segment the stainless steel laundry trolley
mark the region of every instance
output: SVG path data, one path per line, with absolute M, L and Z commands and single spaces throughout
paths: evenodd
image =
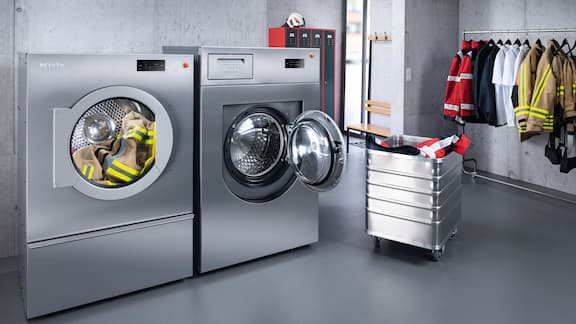
M 433 159 L 417 156 L 386 152 L 372 149 L 368 145 L 367 154 L 366 220 L 366 232 L 374 238 L 377 245 L 382 238 L 424 248 L 430 250 L 434 260 L 439 260 L 444 250 L 447 241 L 457 233 L 461 217 L 461 202 L 462 190 L 461 179 L 462 157 L 454 152 L 442 158 Z M 426 140 L 427 138 L 403 135 L 396 135 L 384 140 L 390 147 L 411 146 Z

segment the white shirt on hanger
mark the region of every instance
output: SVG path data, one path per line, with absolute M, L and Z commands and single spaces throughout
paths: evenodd
M 520 49 L 519 45 L 513 44 L 505 54 L 505 56 L 502 77 L 502 99 L 504 103 L 505 110 L 507 122 L 507 126 L 511 127 L 515 127 L 516 121 L 515 123 L 516 118 L 515 117 L 514 106 L 511 99 L 512 95 L 513 87 L 515 83 L 515 77 L 514 72 L 516 59 Z
M 505 57 L 509 49 L 509 45 L 499 45 L 500 49 L 497 54 L 495 60 L 494 64 L 492 82 L 495 88 L 496 113 L 497 117 L 497 126 L 502 126 L 507 124 L 507 119 L 504 96 L 504 86 L 502 77 L 503 77 Z

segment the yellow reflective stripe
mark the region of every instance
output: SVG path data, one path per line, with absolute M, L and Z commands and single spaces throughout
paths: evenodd
M 132 181 L 132 179 L 125 175 L 111 168 L 106 169 L 106 173 L 117 178 L 122 180 L 126 182 L 128 182 Z
M 87 179 L 91 180 L 93 176 L 94 171 L 94 167 L 90 165 L 86 164 L 85 164 L 82 169 L 82 173 Z
M 514 80 L 517 82 L 518 86 L 518 105 L 520 105 L 522 104 L 523 94 L 524 89 L 523 88 L 523 81 L 524 83 L 523 76 L 523 65 L 520 65 L 518 80 Z
M 132 175 L 136 176 L 140 173 L 138 171 L 124 164 L 117 160 L 113 160 L 111 164 L 126 172 Z
M 551 66 L 552 65 L 548 64 L 545 71 L 544 75 L 540 81 L 539 85 L 538 86 L 536 96 L 532 101 L 531 106 L 535 106 L 540 100 L 541 95 L 543 91 L 551 73 Z
M 130 129 L 125 133 L 123 137 L 126 138 L 135 138 L 139 141 L 142 141 L 143 139 L 147 134 L 147 130 L 143 128 L 138 126 L 134 126 L 134 127 Z
M 107 182 L 105 183 L 111 186 L 115 186 L 118 185 L 118 184 L 109 180 L 104 181 Z
M 148 168 L 151 163 L 154 159 L 154 156 L 152 156 L 146 160 L 143 167 L 140 171 L 140 174 L 143 174 Z
M 142 134 L 146 134 L 147 132 L 147 130 L 146 129 L 139 126 L 136 126 L 131 129 L 141 132 Z
M 515 108 L 514 107 L 514 111 L 519 111 L 527 109 L 531 108 L 530 107 L 529 105 L 521 105 L 523 106 L 519 106 Z
M 548 110 L 536 107 L 530 107 L 530 108 L 531 111 L 535 111 L 539 113 L 548 115 L 549 113 L 549 111 Z
M 93 166 L 89 166 L 88 170 L 89 168 L 88 179 L 91 180 L 93 178 L 94 168 Z
M 540 119 L 544 119 L 548 116 L 547 115 L 543 115 L 537 112 L 532 112 L 532 110 L 529 114 L 529 116 L 530 116 L 536 117 Z
M 153 139 L 152 148 L 152 155 L 150 156 L 155 157 L 156 143 L 155 139 Z M 152 134 L 155 134 L 156 132 L 156 123 L 154 122 Z
M 146 139 L 145 141 L 144 139 L 144 144 L 151 145 L 155 144 L 154 143 L 154 139 Z
M 526 63 L 521 70 L 522 88 L 522 96 L 518 96 L 523 100 L 523 103 L 528 104 L 529 102 L 526 98 L 526 75 L 525 71 L 528 64 Z
M 122 136 L 126 139 L 130 138 L 134 138 L 138 140 L 138 141 L 142 141 L 143 139 L 142 135 L 139 134 L 135 132 L 128 132 Z

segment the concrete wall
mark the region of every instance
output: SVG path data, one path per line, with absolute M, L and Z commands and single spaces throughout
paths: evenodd
M 370 99 L 391 103 L 393 116 L 389 117 L 371 113 L 371 123 L 389 127 L 396 134 L 402 134 L 404 126 L 404 91 L 405 87 L 404 78 L 405 42 L 405 24 L 406 20 L 405 11 L 406 0 L 370 0 L 369 5 L 369 21 L 368 30 L 371 35 L 389 33 L 393 41 L 381 41 L 373 42 L 371 74 L 371 92 Z
M 2 140 L 0 142 L 0 257 L 15 253 L 15 203 L 16 199 L 15 180 L 15 147 L 14 124 L 14 36 L 14 11 L 13 2 L 8 0 L 0 0 L 0 137 Z
M 506 127 L 496 128 L 484 125 L 468 125 L 466 130 L 473 143 L 468 155 L 477 159 L 479 169 L 515 179 L 532 183 L 570 193 L 576 193 L 576 170 L 566 175 L 559 172 L 558 166 L 553 166 L 544 156 L 544 147 L 547 140 L 547 136 L 542 135 L 520 144 L 516 129 Z M 461 33 L 464 30 L 543 28 L 575 27 L 574 19 L 576 11 L 576 1 L 570 0 L 551 0 L 547 1 L 527 0 L 511 0 L 507 1 L 491 0 L 482 1 L 468 0 L 460 0 L 459 28 Z M 573 42 L 576 37 L 576 33 L 562 34 L 555 34 L 528 35 L 532 42 L 539 37 L 544 40 L 554 36 L 561 39 L 567 37 Z M 496 38 L 511 38 L 515 39 L 518 35 L 492 35 Z M 448 56 L 444 65 L 448 66 Z M 520 35 L 523 40 L 527 35 Z
M 274 7 L 267 8 L 267 0 L 125 0 L 121 1 L 107 0 L 0 0 L 0 137 L 0 232 L 0 257 L 15 254 L 15 168 L 14 125 L 14 48 L 19 52 L 127 53 L 160 53 L 162 45 L 219 45 L 242 46 L 267 46 L 267 10 L 276 11 Z
M 377 100 L 392 103 L 392 118 L 373 114 L 370 122 L 384 126 L 391 127 L 392 133 L 426 136 L 437 136 L 454 131 L 453 127 L 442 120 L 442 107 L 446 74 L 446 57 L 452 57 L 457 50 L 458 40 L 458 0 L 440 0 L 432 1 L 410 0 L 372 0 L 370 4 L 370 19 L 369 30 L 370 34 L 388 32 L 392 33 L 392 42 L 373 42 L 371 98 Z
M 341 0 L 316 0 L 312 1 L 306 0 L 293 0 L 289 1 L 281 0 L 267 0 L 267 27 L 278 27 L 283 25 L 289 14 L 293 12 L 299 12 L 305 19 L 306 27 L 312 27 L 334 29 L 336 30 L 336 67 L 335 87 L 337 92 L 340 90 L 341 72 L 340 66 L 342 59 L 342 38 L 344 32 L 342 28 L 343 23 L 342 19 L 344 10 Z M 340 108 L 340 97 L 337 93 L 336 98 L 336 107 Z M 339 109 L 336 117 L 337 123 L 339 119 Z
M 459 5 L 458 0 L 438 0 L 432 1 L 406 0 L 405 72 L 404 134 L 434 137 L 440 136 L 453 131 L 442 118 L 442 106 L 445 94 L 445 83 L 447 71 L 447 62 L 456 53 L 458 45 L 458 15 Z

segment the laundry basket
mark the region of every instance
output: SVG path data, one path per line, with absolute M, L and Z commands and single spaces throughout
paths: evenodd
M 367 153 L 366 220 L 366 230 L 378 243 L 382 238 L 424 248 L 430 250 L 433 258 L 438 261 L 444 251 L 446 242 L 457 233 L 461 217 L 461 205 L 462 187 L 461 182 L 462 156 L 454 153 L 449 154 L 442 158 L 427 158 L 420 156 L 407 155 L 376 150 L 368 145 Z M 396 135 L 383 140 L 390 147 L 413 146 L 429 138 L 401 135 Z

